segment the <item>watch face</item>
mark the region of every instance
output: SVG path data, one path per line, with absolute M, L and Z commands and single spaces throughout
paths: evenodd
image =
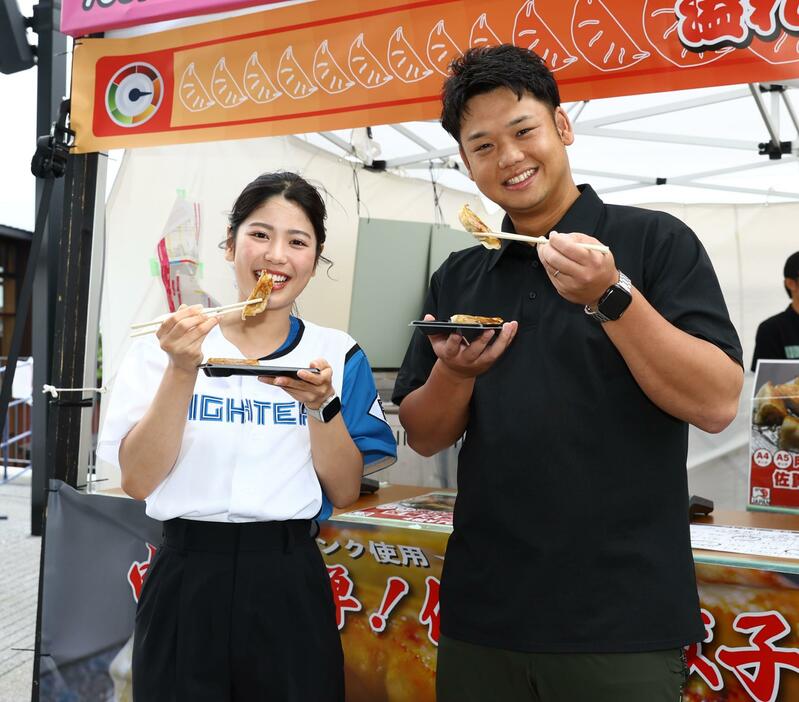
M 305 411 L 307 415 L 322 423 L 326 423 L 332 420 L 341 410 L 341 402 L 338 396 L 333 395 L 316 409 L 312 409 L 306 406 Z
M 341 404 L 340 399 L 335 395 L 328 403 L 321 408 L 322 420 L 326 423 L 333 419 L 341 409 Z
M 598 305 L 598 310 L 611 320 L 617 320 L 627 308 L 632 300 L 631 295 L 621 288 L 617 286 L 613 286 L 607 292 Z

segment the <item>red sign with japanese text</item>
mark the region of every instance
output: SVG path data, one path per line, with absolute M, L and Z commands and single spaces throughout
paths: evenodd
M 451 532 L 453 519 L 453 512 L 456 496 L 455 492 L 433 492 L 371 507 L 367 507 L 346 513 L 350 521 L 363 521 L 368 523 L 388 525 L 395 521 L 412 523 L 444 531 Z
M 756 368 L 751 418 L 750 462 L 749 481 L 749 509 L 799 512 L 799 360 L 777 361 L 761 361 Z
M 77 132 L 76 150 L 82 152 L 112 148 L 287 134 L 434 118 L 440 113 L 440 90 L 450 62 L 468 48 L 511 42 L 538 52 L 556 75 L 564 101 L 747 82 L 780 81 L 799 76 L 799 0 L 495 0 L 491 4 L 474 0 L 370 0 L 342 0 L 338 2 L 309 2 L 131 39 L 85 39 L 76 43 L 73 65 L 72 126 Z

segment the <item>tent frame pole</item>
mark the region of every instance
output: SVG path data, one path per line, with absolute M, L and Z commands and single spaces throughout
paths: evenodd
M 98 165 L 100 157 L 98 153 L 72 154 L 67 167 L 64 214 L 64 225 L 59 241 L 58 271 L 50 384 L 63 388 L 84 388 L 87 348 L 88 320 L 91 316 L 96 327 L 96 315 L 89 314 L 90 289 L 94 223 L 97 200 L 103 201 L 103 194 L 98 192 Z M 81 424 L 84 418 L 84 410 L 94 406 L 95 396 L 86 398 L 69 391 L 51 400 L 50 417 L 47 434 L 47 454 L 53 477 L 75 488 L 86 479 L 89 456 L 81 453 Z M 96 340 L 96 328 L 91 336 Z
M 760 89 L 758 84 L 749 84 L 749 89 L 753 99 L 769 133 L 771 143 L 775 148 L 780 149 L 779 126 L 774 121 L 766 108 L 764 101 L 760 93 Z
M 58 261 L 58 244 L 64 200 L 64 179 L 60 178 L 54 183 L 46 227 L 43 233 L 42 248 L 36 264 L 32 295 L 31 320 L 31 349 L 34 360 L 33 373 L 33 400 L 31 412 L 32 433 L 31 440 L 31 535 L 41 536 L 43 528 L 43 513 L 46 504 L 48 477 L 46 438 L 49 406 L 45 397 L 35 389 L 48 382 L 51 355 L 55 282 L 55 267 L 47 262 Z M 58 117 L 66 86 L 67 72 L 66 67 L 67 37 L 56 30 L 60 22 L 60 4 L 52 0 L 40 0 L 34 8 L 32 29 L 38 35 L 37 64 L 37 136 L 49 134 L 52 126 Z M 42 180 L 36 179 L 36 202 L 38 207 L 44 187 Z

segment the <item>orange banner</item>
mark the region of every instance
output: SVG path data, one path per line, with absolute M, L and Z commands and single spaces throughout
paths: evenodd
M 317 540 L 328 570 L 338 625 L 345 654 L 346 702 L 432 702 L 435 698 L 435 676 L 437 648 L 439 639 L 439 588 L 442 562 L 448 534 L 332 521 L 324 524 Z
M 347 702 L 373 702 L 380 699 L 395 702 L 433 702 L 439 629 L 439 584 L 448 534 L 407 528 L 400 520 L 393 526 L 346 522 L 350 513 L 325 523 L 317 540 L 327 566 L 345 658 Z M 735 566 L 714 562 L 714 554 L 697 555 L 695 551 L 697 584 L 705 635 L 702 641 L 685 647 L 689 675 L 681 702 L 788 702 L 799 698 L 799 575 L 794 561 L 785 560 L 783 573 L 760 568 L 740 557 Z M 552 570 L 541 576 L 557 579 L 560 575 Z
M 289 134 L 436 118 L 440 111 L 440 89 L 450 61 L 468 47 L 510 42 L 533 49 L 547 61 L 557 77 L 564 101 L 748 82 L 774 82 L 799 77 L 799 7 L 799 0 L 761 0 L 755 12 L 747 0 L 717 0 L 711 9 L 693 0 L 446 0 L 341 0 L 337 2 L 317 1 L 131 39 L 87 39 L 76 42 L 73 64 L 72 125 L 77 132 L 77 151 Z

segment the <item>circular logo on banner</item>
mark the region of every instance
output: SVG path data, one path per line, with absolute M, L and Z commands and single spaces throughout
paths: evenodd
M 755 464 L 759 467 L 767 467 L 771 464 L 772 460 L 772 455 L 770 451 L 761 448 L 757 450 L 753 453 L 753 460 Z
M 106 109 L 113 122 L 120 126 L 130 128 L 139 126 L 151 118 L 160 107 L 163 96 L 163 80 L 160 74 L 151 64 L 136 62 L 127 65 L 118 70 L 110 80 L 106 92 Z

